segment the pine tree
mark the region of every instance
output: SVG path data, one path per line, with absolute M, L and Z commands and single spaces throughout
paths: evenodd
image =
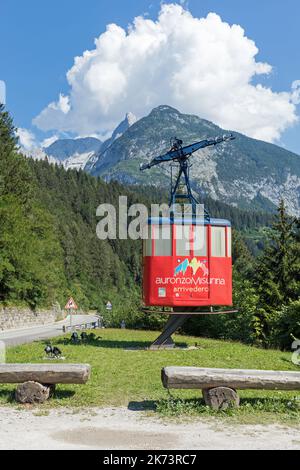
M 270 232 L 270 240 L 262 255 L 259 259 L 256 267 L 257 271 L 256 278 L 256 283 L 258 287 L 263 307 L 267 310 L 276 308 L 283 304 L 288 302 L 292 298 L 294 294 L 291 284 L 293 280 L 292 268 L 294 255 L 293 252 L 295 241 L 295 221 L 287 214 L 284 201 L 281 201 L 277 212 L 277 216 Z
M 31 196 L 33 188 L 33 181 L 30 169 L 24 158 L 17 151 L 17 140 L 15 136 L 16 129 L 14 128 L 12 120 L 8 112 L 5 111 L 4 105 L 0 104 L 0 196 L 16 196 L 19 200 L 21 204 L 27 204 Z
M 247 246 L 243 238 L 242 234 L 233 229 L 232 257 L 233 260 L 234 276 L 243 279 L 251 279 L 253 275 L 253 269 L 254 259 Z
M 294 269 L 294 262 L 297 255 L 295 236 L 295 220 L 288 215 L 285 206 L 284 201 L 281 201 L 277 211 L 277 215 L 270 232 L 269 243 L 262 254 L 259 258 L 256 264 L 255 282 L 259 296 L 259 309 L 256 318 L 255 325 L 258 337 L 265 346 L 269 344 L 272 327 L 277 311 L 292 300 L 299 295 L 299 284 L 295 286 Z
M 300 299 L 300 219 L 295 221 L 294 230 L 294 235 L 291 253 L 290 265 L 289 266 L 290 274 L 289 295 L 292 300 L 296 301 Z

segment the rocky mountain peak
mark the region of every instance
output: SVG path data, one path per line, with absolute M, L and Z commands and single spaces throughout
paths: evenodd
M 194 192 L 203 193 L 217 200 L 243 208 L 263 210 L 273 209 L 283 197 L 291 214 L 300 216 L 300 157 L 278 146 L 253 139 L 235 132 L 236 140 L 213 148 L 208 148 L 194 154 L 192 158 L 191 178 Z M 145 173 L 139 171 L 140 164 L 167 151 L 170 147 L 170 140 L 175 136 L 183 140 L 185 145 L 202 139 L 215 137 L 229 132 L 209 121 L 194 115 L 184 114 L 170 106 L 162 105 L 153 109 L 148 116 L 141 119 L 116 138 L 98 160 L 95 159 L 91 174 L 100 175 L 107 180 L 118 180 L 123 183 L 151 185 L 165 187 L 169 185 L 170 169 L 168 163 L 152 169 Z
M 126 115 L 124 120 L 117 126 L 112 135 L 110 139 L 104 143 L 104 148 L 111 144 L 111 143 L 122 135 L 134 124 L 138 121 L 136 117 L 133 113 L 129 112 Z
M 133 113 L 129 112 L 126 115 L 125 121 L 126 120 L 128 124 L 128 128 L 129 127 L 136 123 L 137 122 L 137 118 Z
M 157 114 L 166 113 L 170 113 L 181 114 L 178 110 L 168 105 L 161 105 L 157 107 L 156 107 L 151 111 L 150 115 Z

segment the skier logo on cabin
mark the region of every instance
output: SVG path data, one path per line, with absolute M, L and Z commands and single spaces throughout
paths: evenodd
M 206 261 L 203 262 L 199 260 L 196 259 L 198 258 L 193 258 L 190 262 L 189 259 L 186 259 L 180 264 L 175 268 L 175 272 L 174 275 L 177 276 L 182 273 L 184 276 L 189 268 L 193 269 L 192 270 L 193 275 L 195 276 L 199 270 L 200 269 L 202 269 L 203 273 L 203 274 L 206 278 L 209 274 L 209 271 L 206 265 Z

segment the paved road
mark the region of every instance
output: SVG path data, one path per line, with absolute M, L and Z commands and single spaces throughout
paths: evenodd
M 69 316 L 66 320 L 52 324 L 46 325 L 37 326 L 26 328 L 14 330 L 7 330 L 0 333 L 0 341 L 4 341 L 7 346 L 14 346 L 32 342 L 35 341 L 53 338 L 59 336 L 64 335 L 63 326 L 70 326 L 70 321 Z M 98 320 L 99 317 L 92 315 L 72 315 L 72 325 L 74 326 L 86 323 L 91 323 Z

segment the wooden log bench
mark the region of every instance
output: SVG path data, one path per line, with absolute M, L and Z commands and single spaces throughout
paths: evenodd
M 56 384 L 84 384 L 89 380 L 91 369 L 89 365 L 85 364 L 0 364 L 0 383 L 11 384 L 19 384 L 16 390 L 15 395 L 16 400 L 20 403 L 44 403 L 54 392 Z
M 213 369 L 190 367 L 167 367 L 162 370 L 162 380 L 163 386 L 167 389 L 201 389 L 205 403 L 209 406 L 216 410 L 224 410 L 230 407 L 238 407 L 240 403 L 239 397 L 237 393 L 237 389 L 252 389 L 275 390 L 282 390 L 287 391 L 300 390 L 300 372 L 286 371 L 245 370 L 227 369 Z

